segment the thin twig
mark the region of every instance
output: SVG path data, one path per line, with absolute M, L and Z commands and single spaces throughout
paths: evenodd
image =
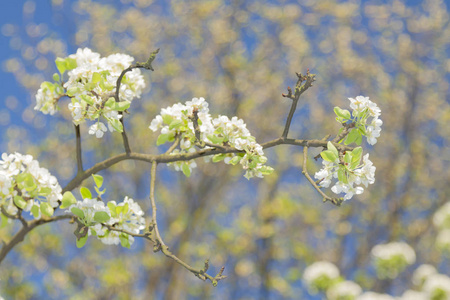
M 226 278 L 226 276 L 222 275 L 224 268 L 223 266 L 220 272 L 214 277 L 206 273 L 206 269 L 196 269 L 191 266 L 173 254 L 163 240 L 159 231 L 157 220 L 157 211 L 155 197 L 155 190 L 156 172 L 157 162 L 153 160 L 151 170 L 150 195 L 150 199 L 152 207 L 152 226 L 155 233 L 156 241 L 155 250 L 158 251 L 160 250 L 164 255 L 172 259 L 184 267 L 196 276 L 204 281 L 208 279 L 215 287 L 219 280 Z
M 180 142 L 180 137 L 178 134 L 175 136 L 175 140 L 174 142 L 165 153 L 165 154 L 169 154 L 173 152 L 179 144 Z
M 344 199 L 340 198 L 334 198 L 330 197 L 325 194 L 311 177 L 308 172 L 307 169 L 307 159 L 308 147 L 304 147 L 303 150 L 303 162 L 302 173 L 313 186 L 322 196 L 324 202 L 329 201 L 333 204 L 337 206 L 340 206 Z
M 81 142 L 80 126 L 79 125 L 75 125 L 76 141 L 76 151 L 77 169 L 77 174 L 81 174 L 83 171 L 82 155 Z
M 308 68 L 306 76 L 298 73 L 297 74 L 298 80 L 296 84 L 295 91 L 294 95 L 292 95 L 292 90 L 288 87 L 288 95 L 282 94 L 283 96 L 292 99 L 292 104 L 288 115 L 283 133 L 281 138 L 287 138 L 291 122 L 297 106 L 298 101 L 300 97 L 308 88 L 312 86 L 312 84 L 315 80 L 315 74 L 310 74 Z M 302 86 L 302 84 L 305 80 L 305 82 Z
M 13 248 L 15 246 L 22 241 L 27 234 L 36 227 L 48 223 L 65 219 L 71 219 L 74 217 L 71 215 L 60 215 L 62 216 L 57 216 L 50 218 L 42 218 L 38 220 L 34 220 L 29 222 L 27 222 L 27 226 L 23 226 L 14 236 L 11 240 L 2 247 L 0 251 L 0 264 L 6 256 Z

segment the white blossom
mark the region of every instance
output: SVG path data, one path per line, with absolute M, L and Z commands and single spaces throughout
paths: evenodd
M 107 132 L 107 128 L 102 122 L 98 122 L 90 126 L 89 130 L 89 134 L 94 135 L 98 138 L 101 138 L 106 130 Z
M 2 153 L 0 164 L 0 203 L 10 215 L 14 215 L 18 213 L 18 208 L 14 201 L 14 196 L 20 196 L 26 202 L 22 209 L 25 211 L 31 211 L 34 205 L 38 208 L 33 215 L 35 219 L 41 218 L 40 211 L 40 206 L 44 201 L 54 208 L 60 205 L 58 201 L 62 199 L 61 188 L 56 178 L 50 174 L 48 170 L 40 167 L 38 162 L 30 155 L 23 155 L 17 152 L 13 154 Z M 23 178 L 28 178 L 26 185 Z
M 337 283 L 329 288 L 326 293 L 327 297 L 327 299 L 332 300 L 337 300 L 341 299 L 345 297 L 345 299 L 354 299 L 362 293 L 362 288 L 356 283 L 352 281 L 344 281 Z
M 408 290 L 404 292 L 401 297 L 397 298 L 400 300 L 428 300 L 429 298 L 425 293 L 417 291 L 412 290 Z
M 318 261 L 308 266 L 304 271 L 303 275 L 303 279 L 309 286 L 313 286 L 314 282 L 319 278 L 324 277 L 330 280 L 337 279 L 339 276 L 339 270 L 333 263 L 326 261 Z
M 433 217 L 433 224 L 438 228 L 450 228 L 450 201 L 449 201 L 439 208 L 435 213 Z
M 447 250 L 450 250 L 450 229 L 442 229 L 438 234 L 436 238 L 436 243 L 439 248 Z
M 376 245 L 371 251 L 372 256 L 377 259 L 388 260 L 395 256 L 402 256 L 407 264 L 412 264 L 416 261 L 416 256 L 415 252 L 413 248 L 407 244 L 403 242 L 390 242 L 392 243 L 382 244 Z
M 447 275 L 439 274 L 430 274 L 432 275 L 428 276 L 423 286 L 422 291 L 426 293 L 428 296 L 430 300 L 435 293 L 443 294 L 445 298 L 438 298 L 441 299 L 449 299 L 450 297 L 450 279 Z
M 414 272 L 412 278 L 412 282 L 417 286 L 421 286 L 426 280 L 429 276 L 437 273 L 437 271 L 435 267 L 429 264 L 421 264 Z

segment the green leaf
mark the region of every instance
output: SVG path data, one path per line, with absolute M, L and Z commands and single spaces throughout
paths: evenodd
M 173 121 L 173 117 L 169 115 L 165 114 L 166 115 L 162 115 L 162 118 L 165 124 L 166 123 L 168 125 Z
M 182 120 L 178 119 L 174 119 L 169 125 L 169 130 L 176 129 L 182 125 Z
M 217 154 L 213 156 L 212 161 L 213 162 L 215 163 L 223 160 L 228 156 L 225 154 Z
M 114 107 L 115 99 L 112 97 L 111 97 L 106 101 L 105 106 L 106 107 L 108 107 L 112 109 L 113 105 Z
M 44 197 L 49 195 L 52 191 L 53 190 L 49 187 L 43 187 L 39 190 L 38 195 L 40 196 L 44 196 Z
M 124 214 L 128 213 L 129 209 L 129 204 L 127 203 L 126 202 L 123 206 L 123 214 Z
M 65 64 L 66 70 L 71 70 L 77 67 L 77 64 L 76 59 L 68 57 L 65 60 Z
M 168 141 L 169 137 L 169 134 L 160 134 L 157 139 L 157 146 L 161 145 Z
M 57 68 L 61 75 L 62 74 L 65 72 L 66 68 L 66 60 L 62 58 L 58 57 L 55 61 L 55 62 Z
M 49 203 L 45 202 L 41 202 L 40 206 L 40 210 L 42 213 L 43 214 L 49 217 L 51 217 L 52 216 L 54 211 L 53 207 L 51 207 Z
M 334 110 L 335 114 L 339 117 L 343 119 L 351 119 L 351 115 L 349 111 L 347 110 L 342 109 L 338 107 L 335 107 Z
M 20 208 L 23 209 L 26 207 L 27 203 L 21 196 L 15 195 L 17 196 L 14 196 L 13 200 L 15 205 Z
M 67 95 L 71 97 L 78 93 L 79 93 L 79 88 L 77 87 L 70 87 L 67 91 Z
M 333 162 L 335 162 L 338 157 L 338 156 L 334 154 L 335 153 L 329 150 L 325 150 L 320 153 L 321 157 L 326 161 Z
M 262 175 L 266 176 L 264 175 L 269 175 L 273 173 L 274 171 L 274 169 L 272 167 L 268 166 L 263 166 L 259 169 L 262 174 Z
M 99 223 L 104 223 L 110 220 L 110 217 L 108 213 L 101 211 L 97 212 L 96 212 L 94 216 L 94 220 Z
M 362 136 L 360 133 L 355 141 L 355 144 L 360 145 L 361 145 L 362 141 Z
M 79 96 L 81 97 L 80 98 L 84 101 L 90 105 L 94 105 L 94 99 L 91 97 L 87 95 L 83 94 Z
M 103 178 L 102 176 L 97 174 L 93 174 L 94 181 L 97 187 L 101 188 L 103 183 Z
M 96 190 L 97 195 L 101 196 L 102 195 L 105 193 L 105 190 L 101 191 L 97 186 L 94 186 L 95 192 Z
M 81 187 L 80 189 L 80 193 L 83 199 L 89 198 L 87 199 L 92 199 L 92 195 L 89 189 L 85 187 Z
M 60 77 L 58 73 L 54 73 L 53 76 L 53 80 L 57 82 L 61 81 L 60 80 Z
M 29 192 L 32 191 L 37 188 L 34 178 L 30 173 L 22 173 L 18 175 L 17 174 L 16 181 L 20 189 L 25 189 Z
M 88 237 L 88 235 L 84 235 L 86 236 L 80 238 L 76 240 L 76 244 L 77 248 L 81 248 L 86 244 Z
M 351 163 L 352 159 L 352 157 L 351 152 L 347 151 L 344 156 L 344 162 L 348 164 Z
M 352 150 L 352 162 L 358 162 L 358 163 L 360 162 L 363 151 L 362 147 L 357 147 Z
M 123 126 L 120 120 L 116 119 L 109 119 L 109 122 L 114 129 L 119 132 L 123 132 Z
M 239 163 L 242 158 L 243 157 L 238 156 L 234 156 L 230 161 L 229 163 L 232 165 L 237 165 L 235 164 Z
M 222 144 L 224 140 L 224 137 L 220 137 L 215 135 L 208 135 L 207 138 L 214 144 Z
M 62 203 L 60 207 L 61 208 L 63 209 L 68 207 L 76 203 L 77 202 L 76 199 L 73 194 L 69 191 L 68 191 L 64 193 L 61 201 Z
M 114 203 L 110 202 L 109 203 L 108 201 L 107 206 L 109 209 L 112 217 L 116 217 L 117 215 L 116 209 L 116 205 Z
M 340 167 L 338 171 L 338 180 L 342 182 L 343 183 L 347 184 L 348 182 L 347 177 L 345 171 L 343 167 Z
M 128 235 L 123 233 L 122 232 L 119 236 L 120 241 L 122 246 L 126 248 L 130 248 L 131 244 L 130 246 Z
M 335 154 L 336 157 L 339 157 L 339 153 L 335 146 L 329 141 L 328 141 L 327 145 L 327 149 L 331 151 Z
M 98 83 L 101 79 L 101 74 L 97 72 L 94 72 L 92 76 L 91 82 L 94 83 Z
M 360 135 L 361 135 L 359 131 L 357 130 L 351 130 L 347 137 L 345 141 L 345 145 L 348 145 L 355 142 Z
M 184 174 L 186 177 L 190 177 L 191 173 L 191 171 L 188 164 L 186 163 L 184 163 L 182 167 L 182 170 Z
M 31 212 L 35 218 L 38 218 L 39 216 L 39 212 L 40 210 L 39 206 L 35 205 L 33 205 L 31 209 Z
M 81 219 L 84 219 L 85 217 L 83 210 L 79 209 L 81 208 L 74 207 L 72 209 L 71 207 L 71 212 L 76 216 Z

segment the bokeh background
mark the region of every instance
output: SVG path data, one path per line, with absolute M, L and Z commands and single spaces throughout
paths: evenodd
M 50 80 L 56 69 L 53 60 L 76 52 L 77 47 L 88 47 L 104 56 L 117 52 L 126 53 L 143 62 L 155 48 L 162 48 L 154 63 L 155 72 L 145 73 L 147 87 L 144 95 L 133 102 L 125 122 L 133 151 L 151 153 L 162 151 L 155 146 L 156 135 L 148 129 L 151 120 L 164 107 L 196 97 L 206 97 L 212 114 L 236 115 L 246 121 L 249 129 L 260 143 L 281 136 L 290 101 L 280 95 L 296 82 L 295 72 L 305 72 L 307 68 L 317 75 L 317 83 L 302 96 L 289 133 L 292 138 L 321 138 L 328 134 L 335 135 L 341 126 L 334 120 L 333 107 L 349 108 L 348 97 L 366 95 L 382 109 L 383 132 L 375 146 L 363 145 L 377 168 L 375 184 L 338 208 L 322 200 L 301 174 L 302 148 L 290 146 L 273 147 L 265 152 L 276 172 L 267 178 L 246 180 L 240 167 L 220 164 L 208 165 L 199 160 L 199 166 L 188 179 L 164 165 L 158 167 L 157 196 L 160 227 L 166 242 L 177 255 L 200 268 L 209 257 L 213 274 L 224 264 L 227 277 L 215 287 L 203 282 L 161 254 L 152 252 L 152 245 L 139 240 L 129 249 L 105 245 L 92 237 L 82 250 L 75 247 L 74 225 L 63 223 L 42 226 L 35 230 L 7 256 L 0 269 L 0 295 L 9 299 L 322 299 L 323 295 L 312 295 L 302 280 L 303 269 L 315 261 L 326 260 L 337 264 L 343 277 L 357 282 L 366 290 L 399 295 L 412 286 L 411 275 L 417 265 L 428 263 L 437 267 L 441 273 L 449 275 L 449 254 L 435 247 L 436 230 L 431 221 L 435 211 L 449 200 L 449 162 L 450 110 L 449 106 L 450 38 L 448 3 L 436 0 L 418 1 L 318 1 L 314 0 L 280 1 L 199 0 L 195 1 L 121 0 L 109 1 L 70 0 L 22 1 L 2 1 L 1 26 L 0 152 L 30 153 L 55 175 L 63 187 L 75 174 L 75 136 L 66 100 L 62 101 L 60 114 L 49 116 L 33 110 L 36 92 L 42 80 Z M 145 210 L 149 209 L 149 165 L 125 161 L 104 172 L 108 200 L 120 200 L 127 195 L 138 201 Z M 370 255 L 373 245 L 390 241 L 404 241 L 415 249 L 418 261 L 394 280 L 378 280 Z M 89 135 L 85 124 L 82 130 L 85 168 L 122 150 L 120 135 L 108 133 L 102 140 Z M 20 224 L 0 229 L 0 237 L 7 241 Z M 322 166 L 311 158 L 322 149 L 311 149 L 309 169 L 312 174 Z

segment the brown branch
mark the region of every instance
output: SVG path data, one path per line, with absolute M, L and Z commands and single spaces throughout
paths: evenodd
M 169 248 L 164 242 L 159 231 L 157 220 L 157 210 L 155 198 L 155 190 L 156 172 L 157 162 L 153 160 L 151 170 L 150 195 L 150 199 L 152 207 L 152 228 L 155 233 L 156 243 L 154 248 L 155 252 L 160 251 L 166 256 L 172 259 L 176 262 L 181 265 L 192 273 L 196 276 L 204 281 L 208 279 L 215 287 L 219 280 L 226 278 L 226 276 L 222 275 L 224 268 L 223 266 L 218 274 L 214 277 L 206 273 L 206 272 L 210 264 L 205 262 L 205 267 L 202 269 L 198 269 L 194 268 L 179 258 L 171 252 Z
M 288 95 L 282 94 L 282 96 L 292 99 L 292 104 L 288 115 L 283 133 L 281 138 L 287 138 L 291 122 L 297 106 L 298 101 L 300 97 L 308 88 L 312 86 L 312 84 L 315 80 L 315 74 L 310 74 L 308 68 L 306 75 L 301 75 L 303 74 L 296 73 L 298 80 L 296 84 L 295 91 L 294 95 L 292 95 L 292 91 L 288 86 Z M 302 83 L 305 81 L 304 85 Z
M 308 147 L 304 147 L 303 150 L 303 162 L 302 173 L 313 186 L 322 196 L 324 202 L 329 201 L 333 204 L 337 206 L 340 206 L 344 199 L 340 198 L 334 198 L 330 197 L 325 194 L 311 177 L 308 172 L 307 169 L 307 157 Z
M 1 248 L 0 253 L 0 264 L 9 252 L 18 244 L 23 241 L 25 237 L 30 231 L 39 226 L 48 223 L 61 220 L 67 219 L 71 219 L 74 217 L 71 215 L 62 215 L 49 218 L 43 218 L 38 220 L 34 220 L 26 223 L 26 226 L 24 226 L 16 233 L 12 239 Z
M 76 151 L 77 169 L 77 174 L 79 174 L 83 172 L 82 154 L 81 143 L 80 125 L 75 125 L 76 141 Z

